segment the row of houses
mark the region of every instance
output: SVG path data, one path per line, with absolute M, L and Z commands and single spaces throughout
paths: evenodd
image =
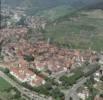
M 39 76 L 35 73 L 28 69 L 27 64 L 27 62 L 25 60 L 21 59 L 20 58 L 17 62 L 13 63 L 11 63 L 10 67 L 11 65 L 10 70 L 10 74 L 17 78 L 20 82 L 25 83 L 25 82 L 32 86 L 39 86 L 43 84 L 45 84 L 46 81 L 41 77 Z

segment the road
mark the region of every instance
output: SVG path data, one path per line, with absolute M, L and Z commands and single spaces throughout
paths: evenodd
M 72 86 L 72 88 L 70 88 L 67 92 L 67 90 L 62 92 L 66 93 L 65 94 L 65 100 L 70 100 L 70 96 L 71 98 L 72 96 L 73 100 L 80 100 L 77 95 L 76 90 L 84 84 L 90 77 L 90 76 L 86 77 L 82 77 L 79 81 L 78 79 L 78 82 Z M 101 67 L 102 69 L 102 66 Z
M 14 81 L 2 72 L 0 70 L 0 76 L 1 76 L 6 80 L 12 85 L 18 89 L 21 93 L 26 95 L 26 96 L 30 98 L 30 100 L 49 100 L 49 98 L 45 98 L 42 96 L 38 96 L 38 94 L 30 90 L 23 87 Z M 86 82 L 89 77 L 85 78 L 84 76 L 82 79 L 77 82 L 77 83 L 73 85 L 73 87 L 68 90 L 62 91 L 63 93 L 64 91 L 65 96 L 65 100 L 69 100 L 70 96 L 71 98 L 72 96 L 73 100 L 80 100 L 78 96 L 77 95 L 76 90 Z M 58 78 L 66 74 L 68 73 L 62 71 L 62 72 L 56 74 L 55 73 L 53 77 L 56 77 L 56 80 L 60 79 Z M 68 74 L 70 74 L 69 71 Z
M 64 92 L 65 96 L 65 100 L 69 100 L 70 96 L 71 98 L 72 96 L 73 100 L 80 100 L 78 96 L 77 95 L 76 90 L 85 83 L 88 78 L 83 78 L 77 82 L 78 83 L 74 85 L 71 89 L 63 91 L 61 92 Z M 61 76 L 66 75 L 66 74 L 71 75 L 70 71 L 66 72 L 62 71 L 53 75 L 52 76 L 52 77 L 56 77 L 56 79 L 54 80 L 58 81 Z
M 29 99 L 30 100 L 46 100 L 46 99 L 42 97 L 37 95 L 35 92 L 31 91 L 30 90 L 23 87 L 14 81 L 6 75 L 1 71 L 0 72 L 0 76 L 10 83 L 12 86 L 17 88 L 22 94 L 22 95 L 26 95 Z M 48 100 L 48 99 L 47 98 L 47 100 Z
M 70 100 L 70 96 L 71 98 L 72 96 L 73 100 L 80 100 L 78 96 L 77 95 L 76 90 L 84 84 L 87 80 L 88 78 L 89 80 L 89 75 L 87 78 L 83 77 L 82 76 L 81 80 L 77 80 L 79 81 L 74 85 L 73 86 L 73 87 L 68 90 L 63 91 L 65 90 L 61 91 L 64 92 L 65 96 L 65 100 Z M 55 75 L 57 76 L 55 80 L 58 81 L 58 80 L 62 75 L 66 75 L 68 73 L 69 76 L 70 74 L 69 70 L 66 74 L 66 72 L 59 73 Z
M 63 91 L 61 92 L 64 92 L 65 96 L 65 100 L 69 100 L 70 96 L 71 98 L 72 96 L 73 100 L 80 100 L 78 96 L 77 95 L 76 90 L 85 83 L 88 78 L 85 78 L 79 81 L 78 82 L 78 83 L 74 85 L 71 89 Z M 52 76 L 52 77 L 56 77 L 56 79 L 54 80 L 58 81 L 61 76 L 69 74 L 67 75 L 69 75 L 73 74 L 69 72 L 71 71 L 66 72 L 62 72 L 64 71 L 57 73 L 53 75 Z
M 77 95 L 76 90 L 81 86 L 88 80 L 86 79 L 89 79 L 89 77 L 87 78 L 84 78 L 76 84 L 70 89 L 67 91 L 63 91 L 65 94 L 65 100 L 69 100 L 70 97 L 74 98 L 72 99 L 75 100 L 80 100 Z

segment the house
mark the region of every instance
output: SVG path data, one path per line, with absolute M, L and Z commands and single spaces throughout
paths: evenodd
M 103 100 L 103 97 L 101 97 L 98 95 L 96 96 L 95 96 L 94 100 Z
M 100 57 L 99 63 L 102 65 L 103 65 L 103 54 L 101 54 Z
M 42 71 L 46 69 L 46 62 L 35 61 L 35 65 L 37 70 L 40 71 Z
M 78 94 L 77 94 L 79 98 L 83 99 L 81 100 L 86 100 L 89 96 L 89 91 L 87 87 L 80 87 L 78 91 Z
M 33 77 L 29 84 L 32 86 L 37 86 L 44 85 L 46 82 L 44 79 L 36 75 L 37 76 Z
M 98 70 L 94 75 L 94 80 L 98 82 L 100 81 L 100 72 Z
M 23 83 L 26 82 L 30 85 L 33 86 L 38 86 L 44 84 L 45 84 L 45 80 L 42 78 L 38 76 L 34 73 L 28 69 L 27 68 L 19 67 L 12 67 L 10 70 L 10 74 L 17 78 L 19 81 Z

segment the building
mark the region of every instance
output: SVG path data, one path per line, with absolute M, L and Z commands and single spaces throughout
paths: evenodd
M 83 99 L 81 100 L 86 100 L 89 96 L 89 91 L 87 87 L 80 87 L 77 94 L 79 98 Z
M 45 80 L 42 78 L 38 76 L 34 73 L 28 69 L 21 67 L 12 67 L 10 70 L 10 74 L 17 78 L 20 82 L 24 83 L 25 82 L 32 86 L 38 86 L 44 84 L 45 84 Z

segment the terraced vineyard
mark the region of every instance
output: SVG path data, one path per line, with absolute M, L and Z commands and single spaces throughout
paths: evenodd
M 86 49 L 90 48 L 96 50 L 103 50 L 103 11 L 101 10 L 92 10 L 88 11 L 80 11 L 67 15 L 64 17 L 60 18 L 57 20 L 53 22 L 51 23 L 53 24 L 48 24 L 46 28 L 45 37 L 47 38 L 49 38 L 47 37 L 52 38 L 53 41 L 61 44 L 68 44 L 68 47 L 71 48 L 77 48 Z

